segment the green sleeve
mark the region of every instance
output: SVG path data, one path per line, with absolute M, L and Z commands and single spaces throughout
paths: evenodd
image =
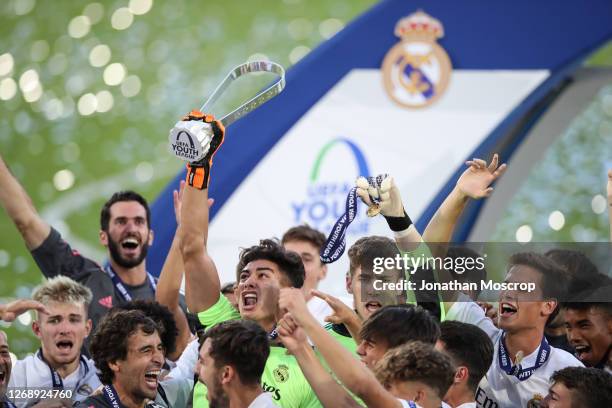
M 201 324 L 208 328 L 225 321 L 240 319 L 240 314 L 227 299 L 224 295 L 220 295 L 219 300 L 212 306 L 208 309 L 198 313 L 198 318 Z
M 403 258 L 420 258 L 427 259 L 433 257 L 428 245 L 423 240 L 421 243 L 415 250 L 406 252 L 399 250 Z M 444 303 L 440 295 L 438 293 L 438 299 L 440 306 L 440 321 L 444 321 L 446 317 Z M 412 304 L 417 304 L 415 294 L 411 291 L 407 291 L 407 303 Z M 409 271 L 405 271 L 406 276 L 406 280 L 410 281 L 411 277 Z M 434 277 L 437 282 L 439 282 L 437 271 L 434 270 Z
M 194 387 L 193 396 L 193 408 L 208 408 L 207 391 L 206 387 L 202 383 L 198 381 Z

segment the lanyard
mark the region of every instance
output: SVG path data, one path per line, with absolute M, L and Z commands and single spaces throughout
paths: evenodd
M 0 400 L 0 406 L 1 408 L 4 403 L 4 405 L 7 408 L 17 408 L 16 405 L 5 396 L 1 399 Z
M 39 350 L 39 358 L 47 365 L 49 369 L 51 374 L 52 384 L 53 389 L 64 389 L 63 381 L 61 377 L 57 371 L 53 369 L 45 359 L 43 354 L 42 347 Z M 82 354 L 79 358 L 80 360 L 80 364 L 83 364 L 85 372 L 85 377 L 89 370 L 88 364 Z M 78 382 L 76 388 L 78 388 Z
M 358 201 L 357 200 L 356 188 L 354 186 L 349 192 L 346 200 L 345 213 L 337 220 L 320 252 L 320 258 L 323 263 L 331 263 L 340 258 L 346 247 L 346 243 L 345 238 L 348 226 L 356 218 Z
M 505 346 L 505 333 L 500 340 L 499 353 L 498 353 L 500 368 L 509 375 L 513 375 L 522 382 L 530 378 L 533 373 L 547 361 L 550 356 L 551 348 L 545 337 L 543 337 L 537 355 L 535 365 L 528 368 L 522 368 L 519 362 L 516 366 L 512 366 L 512 363 Z
M 122 297 L 124 301 L 131 301 L 133 298 L 118 275 L 115 273 L 110 265 L 107 265 L 106 269 L 104 269 L 105 273 L 110 277 L 116 289 Z M 156 284 L 154 279 L 152 275 L 147 272 L 147 275 L 149 284 L 154 294 L 156 291 Z
M 116 391 L 112 385 L 105 385 L 103 388 L 103 395 L 104 397 L 110 405 L 114 408 L 124 408 L 123 404 L 122 404 Z

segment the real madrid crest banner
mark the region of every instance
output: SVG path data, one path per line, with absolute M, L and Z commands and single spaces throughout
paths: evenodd
M 395 27 L 394 34 L 402 40 L 388 51 L 384 59 L 382 66 L 383 83 L 386 91 L 390 98 L 399 105 L 408 108 L 419 108 L 429 106 L 443 95 L 448 85 L 452 68 L 449 56 L 436 40 L 444 36 L 444 30 L 442 24 L 436 19 L 422 11 L 418 11 L 399 20 Z
M 261 238 L 280 237 L 292 226 L 307 224 L 327 235 L 346 211 L 347 196 L 360 176 L 392 175 L 405 200 L 405 210 L 421 231 L 462 174 L 466 159 L 490 156 L 493 148 L 502 145 L 501 156 L 507 163 L 532 123 L 525 116 L 541 112 L 541 102 L 560 85 L 588 54 L 612 37 L 612 2 L 608 0 L 589 0 L 589 7 L 578 7 L 572 2 L 554 2 L 554 14 L 549 5 L 531 0 L 488 2 L 433 0 L 380 0 L 288 69 L 284 92 L 233 123 L 223 146 L 215 156 L 214 178 L 208 196 L 214 197 L 207 249 L 215 262 L 222 282 L 234 281 L 238 249 L 256 244 Z M 346 293 L 343 276 L 350 267 L 346 253 L 360 237 L 376 235 L 389 236 L 389 228 L 382 217 L 368 217 L 362 205 L 346 232 L 346 252 L 328 268 L 328 278 L 320 282 L 319 289 L 340 297 Z M 155 249 L 147 258 L 147 266 L 155 275 L 162 267 L 175 233 L 172 192 L 186 175 L 182 172 L 162 192 L 152 209 L 152 224 L 156 234 Z M 470 216 L 462 219 L 456 230 L 466 236 L 477 221 L 480 208 L 475 206 Z

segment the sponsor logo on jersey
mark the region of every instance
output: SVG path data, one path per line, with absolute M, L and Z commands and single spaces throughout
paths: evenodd
M 112 297 L 110 296 L 105 297 L 98 300 L 99 304 L 107 308 L 112 308 Z

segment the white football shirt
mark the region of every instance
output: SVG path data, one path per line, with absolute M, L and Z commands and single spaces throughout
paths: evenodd
M 486 332 L 494 343 L 494 349 L 493 362 L 486 375 L 481 381 L 476 393 L 476 403 L 478 407 L 487 408 L 495 408 L 536 407 L 535 403 L 542 400 L 547 394 L 552 374 L 556 371 L 569 366 L 583 366 L 581 362 L 569 353 L 563 350 L 552 347 L 549 358 L 526 380 L 520 381 L 516 376 L 507 374 L 501 367 L 499 363 L 499 347 L 503 331 L 497 328 L 489 318 L 485 316 L 484 310 L 474 302 L 464 301 L 454 302 L 446 316 L 446 320 L 455 320 L 476 325 Z M 535 366 L 539 348 L 532 353 L 524 357 L 520 364 L 523 368 Z
M 39 351 L 35 355 L 31 355 L 22 360 L 18 360 L 13 366 L 8 387 L 21 389 L 26 388 L 38 389 L 42 388 L 51 390 L 53 387 L 53 382 L 50 367 L 41 359 Z M 80 401 L 85 399 L 95 390 L 102 385 L 97 375 L 95 366 L 92 360 L 83 357 L 77 370 L 62 379 L 63 386 L 64 390 L 72 390 L 72 401 Z M 37 400 L 16 400 L 12 402 L 19 408 L 33 405 Z

